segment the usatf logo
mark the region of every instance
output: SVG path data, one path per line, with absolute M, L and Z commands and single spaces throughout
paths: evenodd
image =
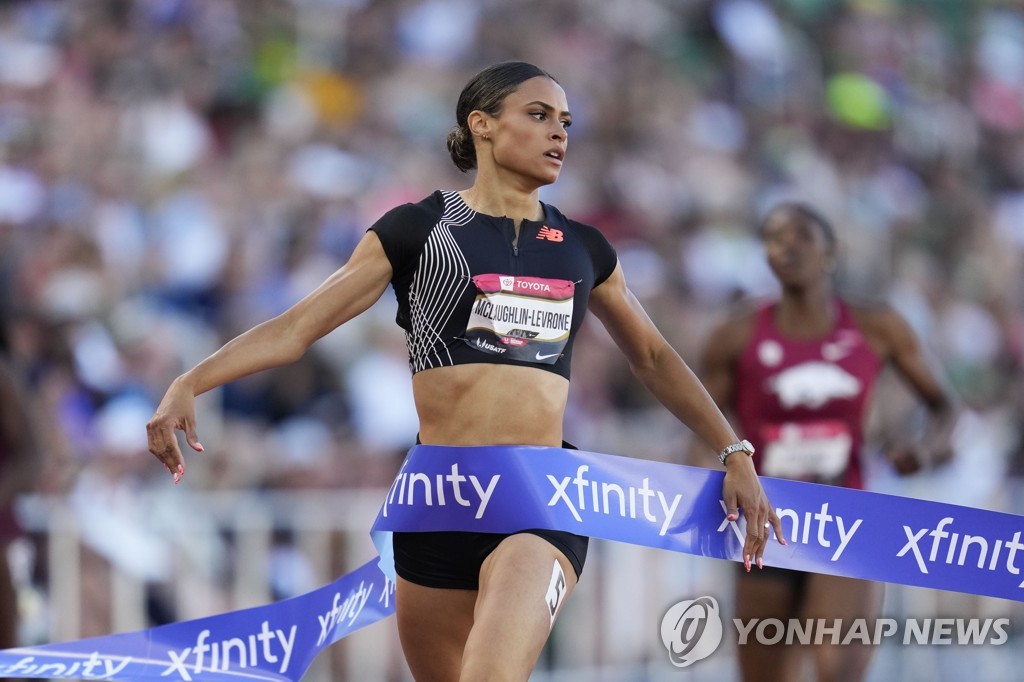
M 717 602 L 713 597 L 705 596 L 696 599 L 682 601 L 670 607 L 662 619 L 660 628 L 662 641 L 668 651 L 670 661 L 674 666 L 682 668 L 708 657 L 718 648 L 723 636 L 723 627 Z
M 537 235 L 537 239 L 542 239 L 554 242 L 563 242 L 563 232 L 560 230 L 554 229 L 547 226 L 543 226 Z

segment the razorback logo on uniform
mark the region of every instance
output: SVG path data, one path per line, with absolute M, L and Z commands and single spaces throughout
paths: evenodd
M 550 228 L 547 226 L 543 226 L 537 235 L 537 239 L 543 239 L 554 242 L 563 242 L 563 233 L 561 230 Z

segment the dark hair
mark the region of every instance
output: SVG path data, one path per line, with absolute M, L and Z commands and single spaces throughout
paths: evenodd
M 452 160 L 459 170 L 466 172 L 477 167 L 476 151 L 473 138 L 468 126 L 468 115 L 473 111 L 478 110 L 490 115 L 497 115 L 501 110 L 504 99 L 516 90 L 521 83 L 536 77 L 543 76 L 557 82 L 549 73 L 532 64 L 522 62 L 510 61 L 492 65 L 475 75 L 464 87 L 459 97 L 456 107 L 456 126 L 452 128 L 447 137 L 446 144 Z
M 831 223 L 821 213 L 804 202 L 796 201 L 784 201 L 772 207 L 764 216 L 758 226 L 758 235 L 763 236 L 764 230 L 770 220 L 778 214 L 791 214 L 817 225 L 820 229 L 830 250 L 834 252 L 837 248 L 838 244 L 836 233 Z

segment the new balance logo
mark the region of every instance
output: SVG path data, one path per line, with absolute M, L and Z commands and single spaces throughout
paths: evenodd
M 560 230 L 550 228 L 546 226 L 543 226 L 537 235 L 537 239 L 543 239 L 554 242 L 563 242 L 563 232 Z

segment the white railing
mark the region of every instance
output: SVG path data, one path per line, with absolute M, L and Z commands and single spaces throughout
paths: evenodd
M 202 492 L 174 489 L 173 494 L 149 492 L 58 498 L 36 496 L 24 499 L 20 509 L 40 551 L 34 558 L 47 577 L 40 585 L 29 584 L 27 569 L 34 557 L 15 546 L 22 584 L 25 638 L 32 644 L 148 628 L 154 601 L 179 621 L 262 604 L 323 585 L 375 556 L 367 533 L 385 491 Z M 731 612 L 734 567 L 724 562 L 616 543 L 593 540 L 583 579 L 558 622 L 533 680 L 681 680 L 736 680 L 734 651 L 722 650 L 684 672 L 670 666 L 659 636 L 660 617 L 676 601 L 712 594 L 721 602 L 725 617 Z M 961 680 L 965 664 L 976 680 L 1013 680 L 1024 662 L 1016 636 L 1004 647 L 879 647 L 870 679 Z M 341 640 L 317 659 L 305 678 L 311 682 L 411 680 L 401 655 L 393 618 Z M 1017 603 L 890 585 L 884 611 L 885 617 L 944 615 L 1021 616 Z

